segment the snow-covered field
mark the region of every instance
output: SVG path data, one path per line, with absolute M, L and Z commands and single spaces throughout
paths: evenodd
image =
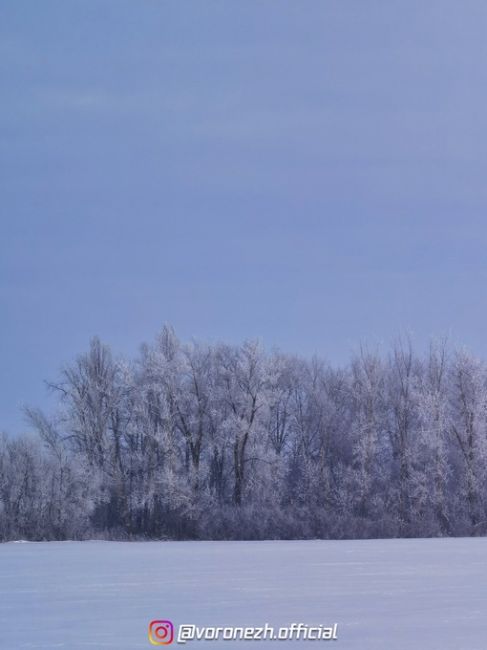
M 258 626 L 268 623 L 277 627 L 301 622 L 310 625 L 338 625 L 338 641 L 190 641 L 185 647 L 226 648 L 247 646 L 293 648 L 329 647 L 362 650 L 430 649 L 435 650 L 485 650 L 487 646 L 487 539 L 347 541 L 120 543 L 111 542 L 59 543 L 12 543 L 0 545 L 0 645 L 2 649 L 38 648 L 53 650 L 57 648 L 134 650 L 151 647 L 146 630 L 151 619 L 171 619 L 174 624 Z

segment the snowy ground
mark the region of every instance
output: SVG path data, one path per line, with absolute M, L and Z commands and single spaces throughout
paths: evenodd
M 277 627 L 302 622 L 311 625 L 338 623 L 338 641 L 193 641 L 179 648 L 238 648 L 243 646 L 293 648 L 331 647 L 346 650 L 398 650 L 415 648 L 437 650 L 485 650 L 487 646 L 487 539 L 448 539 L 440 540 L 138 543 L 87 542 L 83 543 L 13 543 L 0 545 L 0 648 L 11 650 L 30 648 L 53 650 L 57 648 L 134 650 L 151 647 L 146 630 L 151 619 L 168 619 L 177 624 L 257 626 L 267 623 Z

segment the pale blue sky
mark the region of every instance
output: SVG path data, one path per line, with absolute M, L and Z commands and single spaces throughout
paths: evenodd
M 445 334 L 487 357 L 487 37 L 487 2 L 335 0 L 184 1 L 17 0 L 0 2 L 0 281 L 2 362 L 0 368 L 0 428 L 14 433 L 24 429 L 19 404 L 48 405 L 43 379 L 56 378 L 60 366 L 83 350 L 95 333 L 124 355 L 134 355 L 141 341 L 151 339 L 165 322 L 171 322 L 183 338 L 235 341 L 260 336 L 266 346 L 343 361 L 361 341 L 387 344 L 401 331 L 411 331 L 418 344 Z

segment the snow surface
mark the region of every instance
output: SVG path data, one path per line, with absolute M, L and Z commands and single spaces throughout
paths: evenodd
M 0 544 L 0 649 L 31 648 L 53 650 L 57 648 L 134 650 L 151 647 L 146 633 L 150 619 L 169 619 L 177 624 L 257 626 L 267 622 L 277 627 L 299 622 L 311 625 L 338 623 L 338 641 L 193 641 L 177 648 L 238 648 L 243 646 L 293 648 L 331 647 L 340 649 L 381 650 L 423 649 L 440 650 L 487 650 L 487 539 L 332 541 L 116 543 L 112 542 Z

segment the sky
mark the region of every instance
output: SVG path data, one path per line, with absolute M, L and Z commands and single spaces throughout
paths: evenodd
M 129 0 L 19 0 L 0 4 L 0 429 L 15 434 L 27 429 L 21 405 L 53 407 L 44 381 L 57 379 L 61 367 L 84 351 L 95 334 L 123 356 L 135 357 L 142 342 L 152 340 L 164 323 L 171 323 L 183 339 L 235 342 L 258 337 L 266 347 L 304 355 L 317 354 L 337 364 L 345 362 L 361 342 L 385 347 L 404 331 L 421 347 L 431 338 L 445 336 L 487 358 L 487 4 L 483 1 L 267 0 Z

